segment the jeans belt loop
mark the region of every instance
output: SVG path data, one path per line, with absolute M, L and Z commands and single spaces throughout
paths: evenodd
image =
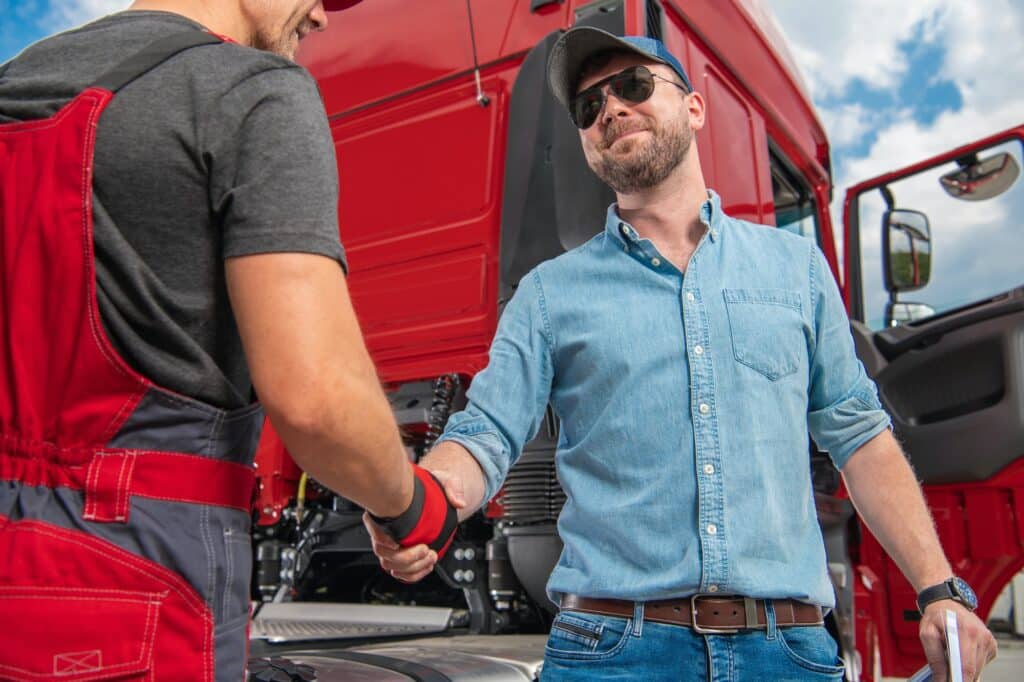
M 745 596 L 743 599 L 744 606 L 745 624 L 746 629 L 760 629 L 761 627 L 758 622 L 756 600 Z
M 644 618 L 644 611 L 645 609 L 644 602 L 636 601 L 634 604 L 634 611 L 632 633 L 633 637 L 641 637 L 642 635 Z

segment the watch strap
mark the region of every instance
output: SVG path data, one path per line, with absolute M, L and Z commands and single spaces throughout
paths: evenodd
M 926 588 L 922 590 L 917 594 L 916 601 L 918 609 L 922 614 L 927 606 L 933 602 L 948 599 L 956 599 L 956 595 L 949 584 L 950 581 L 943 582 Z

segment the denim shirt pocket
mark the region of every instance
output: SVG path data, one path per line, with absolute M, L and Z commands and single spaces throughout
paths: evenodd
M 799 292 L 777 289 L 723 289 L 726 305 L 735 360 L 759 373 L 771 381 L 775 381 L 795 373 L 800 365 L 800 355 L 806 347 L 801 310 L 801 298 Z

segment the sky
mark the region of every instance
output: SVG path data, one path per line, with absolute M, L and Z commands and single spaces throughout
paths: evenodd
M 899 0 L 753 0 L 772 12 L 794 55 L 831 142 L 835 190 L 832 212 L 839 226 L 845 189 L 854 183 L 1024 122 L 1024 0 Z M 942 308 L 958 299 L 970 298 L 988 287 L 991 293 L 1024 282 L 1024 275 L 1018 277 L 1017 238 L 1006 230 L 1005 216 L 1024 212 L 1024 181 L 1017 188 L 1010 208 L 993 209 L 987 226 L 971 225 L 966 201 L 941 208 L 946 226 L 933 225 L 936 270 L 932 278 L 936 281 L 945 261 L 949 272 L 928 289 Z M 0 0 L 0 63 L 32 41 L 129 5 L 127 0 Z M 878 229 L 872 228 L 873 252 L 864 254 L 865 267 L 879 268 Z M 924 189 L 910 189 L 900 195 L 900 205 L 914 199 L 929 204 Z M 879 302 L 885 298 L 876 281 L 865 295 Z M 967 271 L 961 261 L 975 264 Z
M 848 186 L 998 132 L 1024 122 L 1024 3 L 1019 0 L 900 0 L 829 0 L 821 3 L 804 0 L 767 0 L 800 68 L 832 146 L 835 197 L 832 207 L 835 225 L 841 225 L 842 200 Z M 893 185 L 898 206 L 924 210 L 932 221 L 933 251 L 932 285 L 904 296 L 904 300 L 921 300 L 940 311 L 1024 284 L 1020 255 L 1024 250 L 1024 230 L 1009 217 L 1024 214 L 1024 182 L 1019 182 L 1002 196 L 987 202 L 965 202 L 947 198 L 938 187 L 937 173 Z M 876 192 L 862 203 L 861 233 L 866 245 L 862 265 L 865 273 L 881 273 L 880 247 L 882 200 Z M 869 320 L 877 329 L 886 296 L 878 276 L 864 284 Z M 1009 152 L 1021 161 L 1020 144 L 997 149 Z

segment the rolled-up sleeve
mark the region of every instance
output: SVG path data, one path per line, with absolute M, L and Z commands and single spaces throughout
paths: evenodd
M 552 380 L 551 348 L 553 344 L 549 323 L 544 311 L 543 291 L 539 273 L 535 270 L 525 276 L 502 314 L 495 337 L 490 349 L 488 366 L 475 376 L 467 394 L 468 402 L 466 409 L 452 416 L 438 442 L 453 441 L 465 447 L 478 460 L 486 479 L 486 500 L 496 495 L 510 468 L 520 456 L 524 445 L 537 434 L 549 398 Z
M 811 358 L 808 415 L 809 430 L 819 448 L 828 452 L 836 467 L 841 469 L 857 449 L 892 424 L 880 402 L 874 382 L 868 377 L 862 364 L 856 356 L 848 319 L 839 291 L 821 251 L 814 247 L 811 256 L 811 294 L 814 337 Z

